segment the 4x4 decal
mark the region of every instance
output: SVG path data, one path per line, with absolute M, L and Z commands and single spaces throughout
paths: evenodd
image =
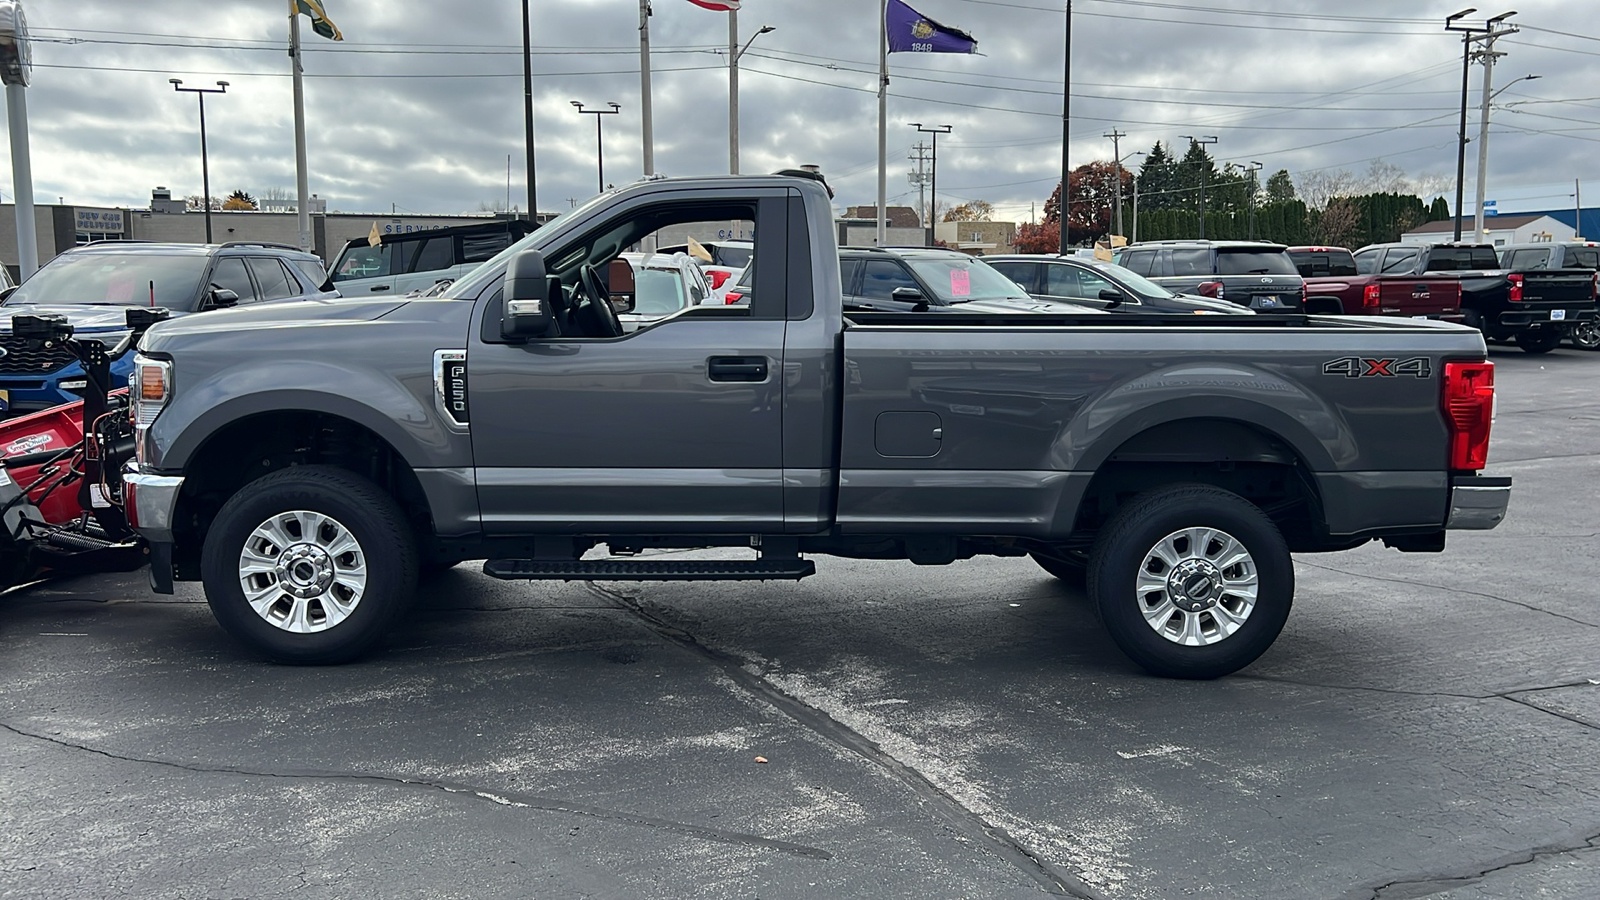
M 1322 367 L 1322 375 L 1339 375 L 1350 378 L 1371 377 L 1395 377 L 1407 375 L 1423 379 L 1429 378 L 1431 374 L 1431 363 L 1426 357 L 1415 357 L 1402 360 L 1373 358 L 1345 357 L 1325 362 Z

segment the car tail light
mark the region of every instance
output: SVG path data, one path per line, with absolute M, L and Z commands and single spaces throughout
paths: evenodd
M 708 272 L 711 289 L 720 289 L 722 285 L 732 273 L 727 271 L 719 270 L 713 270 Z
M 1449 436 L 1449 469 L 1456 471 L 1477 471 L 1486 467 L 1494 405 L 1494 368 L 1492 362 L 1449 362 L 1444 365 L 1443 404 Z
M 743 298 L 742 293 L 731 291 L 724 295 L 725 304 L 732 305 L 740 302 Z
M 1197 291 L 1200 296 L 1219 299 L 1223 299 L 1223 284 L 1220 282 L 1202 282 L 1197 286 Z
M 1519 302 L 1523 300 L 1523 291 L 1524 275 L 1517 273 L 1513 273 L 1508 276 L 1509 286 L 1508 300 L 1512 302 Z
M 1381 305 L 1381 287 L 1377 284 L 1369 284 L 1363 289 L 1362 305 L 1364 309 L 1378 309 Z
M 1303 310 L 1308 300 L 1308 289 L 1303 280 L 1300 289 L 1300 304 Z

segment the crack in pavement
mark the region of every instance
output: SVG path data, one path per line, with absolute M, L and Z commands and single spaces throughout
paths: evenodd
M 1490 875 L 1538 862 L 1545 858 L 1575 852 L 1600 849 L 1600 830 L 1580 834 L 1576 833 L 1564 840 L 1508 854 L 1486 864 L 1460 870 L 1429 873 L 1356 889 L 1341 895 L 1340 900 L 1415 900 L 1476 883 Z
M 1490 465 L 1498 465 L 1559 460 L 1592 458 L 1600 456 L 1600 453 L 1580 453 L 1576 454 L 1563 454 L 1523 458 L 1503 459 L 1490 459 Z
M 718 843 L 757 848 L 815 860 L 829 860 L 834 856 L 826 850 L 781 840 L 576 803 L 560 799 L 525 793 L 490 789 L 454 782 L 427 780 L 377 773 L 349 772 L 303 769 L 268 771 L 229 766 L 204 766 L 154 758 L 128 756 L 30 731 L 1 721 L 0 728 L 22 737 L 123 762 L 157 766 L 191 773 L 228 775 L 259 778 L 357 782 L 413 788 L 473 798 L 506 807 L 560 813 L 672 833 Z
M 789 694 L 761 676 L 747 670 L 743 659 L 700 642 L 693 634 L 649 612 L 637 598 L 588 581 L 586 588 L 617 603 L 618 608 L 633 613 L 651 632 L 715 665 L 734 683 L 820 737 L 882 769 L 924 801 L 960 836 L 986 846 L 996 855 L 1011 864 L 1050 894 L 1089 900 L 1108 900 L 1105 896 L 1074 875 L 1045 860 L 1001 828 L 987 821 L 916 769 L 902 762 L 877 744 L 821 710 Z
M 1388 577 L 1350 571 L 1330 566 L 1297 559 L 1296 564 L 1345 575 L 1352 577 L 1433 589 L 1456 594 L 1462 594 L 1490 599 L 1536 612 L 1548 615 L 1591 628 L 1600 628 L 1600 624 L 1590 622 L 1560 613 L 1492 594 L 1460 588 L 1403 578 Z
M 1505 699 L 1534 710 L 1548 714 L 1593 730 L 1600 730 L 1600 726 L 1579 717 L 1547 708 L 1509 693 L 1500 696 Z M 1520 691 L 1512 693 L 1530 693 L 1535 691 Z M 1536 691 L 1549 689 L 1534 689 Z
M 1597 682 L 1590 680 L 1483 694 L 1471 694 L 1441 691 L 1419 691 L 1358 685 L 1320 683 L 1283 677 L 1245 673 L 1236 673 L 1233 677 L 1243 680 L 1288 684 L 1321 689 L 1379 693 L 1391 695 L 1433 698 L 1444 697 L 1474 701 L 1505 700 L 1535 711 L 1556 717 L 1591 729 L 1600 730 L 1600 726 L 1587 720 L 1544 707 L 1526 700 L 1519 695 L 1569 688 L 1594 686 Z

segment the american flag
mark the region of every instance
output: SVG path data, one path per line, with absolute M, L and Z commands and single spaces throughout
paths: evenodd
M 693 4 L 710 10 L 722 12 L 733 11 L 737 11 L 740 7 L 740 0 L 688 0 Z

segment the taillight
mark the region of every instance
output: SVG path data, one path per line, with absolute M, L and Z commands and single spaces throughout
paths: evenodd
M 1362 305 L 1364 309 L 1377 309 L 1381 304 L 1381 287 L 1377 284 L 1369 284 L 1363 289 Z
M 1200 296 L 1219 299 L 1223 299 L 1223 286 L 1221 282 L 1202 282 L 1197 286 L 1197 291 Z
M 1306 284 L 1302 281 L 1300 292 L 1300 303 L 1302 310 L 1304 309 L 1308 300 L 1308 289 Z
M 1449 436 L 1449 469 L 1456 471 L 1477 471 L 1486 467 L 1494 405 L 1494 368 L 1492 362 L 1452 362 L 1444 364 L 1443 404 Z
M 713 270 L 708 272 L 711 288 L 716 289 L 720 289 L 722 285 L 732 273 L 727 271 L 719 270 Z
M 1508 276 L 1509 286 L 1508 300 L 1512 302 L 1519 302 L 1523 300 L 1523 291 L 1524 275 L 1517 273 L 1513 273 Z
M 730 305 L 735 304 L 741 301 L 743 297 L 742 293 L 730 291 L 724 295 L 725 304 Z

